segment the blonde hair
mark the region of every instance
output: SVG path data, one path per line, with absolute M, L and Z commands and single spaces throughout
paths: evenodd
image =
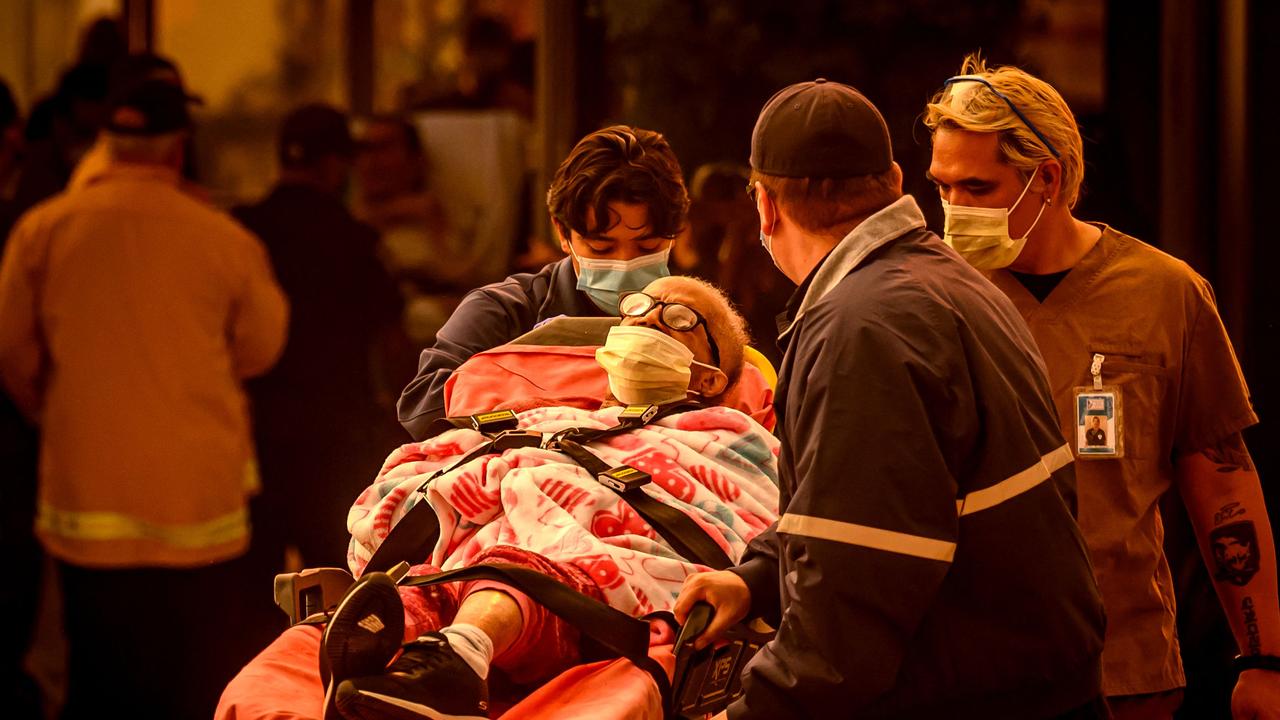
M 972 53 L 965 58 L 959 74 L 983 79 L 1007 98 L 1060 154 L 1056 157 L 1043 140 L 990 88 L 978 82 L 954 82 L 943 87 L 927 106 L 924 122 L 931 132 L 944 128 L 999 134 L 1000 159 L 1027 177 L 1046 161 L 1057 159 L 1063 169 L 1059 197 L 1069 207 L 1074 207 L 1079 197 L 1084 171 L 1082 141 L 1074 115 L 1060 94 L 1049 84 L 1016 67 L 1006 66 L 989 69 L 979 53 Z

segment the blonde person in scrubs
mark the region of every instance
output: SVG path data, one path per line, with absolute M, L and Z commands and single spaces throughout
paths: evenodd
M 924 121 L 933 134 L 930 178 L 937 185 L 946 216 L 943 238 L 1009 296 L 1028 324 L 1045 360 L 1063 433 L 1076 451 L 1080 523 L 1101 589 L 1108 620 L 1103 659 L 1103 687 L 1116 718 L 1170 718 L 1180 705 L 1185 682 L 1176 634 L 1173 582 L 1162 548 L 1163 531 L 1157 502 L 1172 487 L 1181 494 L 1240 651 L 1232 709 L 1235 718 L 1280 718 L 1280 630 L 1274 542 L 1257 474 L 1240 432 L 1257 422 L 1241 370 L 1217 311 L 1209 284 L 1182 262 L 1107 225 L 1083 222 L 1072 215 L 1083 176 L 1082 142 L 1071 111 L 1054 87 L 1014 67 L 989 68 L 974 54 L 928 104 Z M 1101 411 L 1111 437 L 1105 446 L 1090 445 L 1083 431 Z

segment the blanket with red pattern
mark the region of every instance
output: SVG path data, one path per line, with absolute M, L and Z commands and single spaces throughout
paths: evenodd
M 373 484 L 360 495 L 347 518 L 352 537 L 347 557 L 352 571 L 358 575 L 392 527 L 418 502 L 429 501 L 439 520 L 442 533 L 431 557 L 414 559 L 446 570 L 465 566 L 482 551 L 499 544 L 520 547 L 582 568 L 597 582 L 610 606 L 636 616 L 671 608 L 686 575 L 708 569 L 682 559 L 627 503 L 561 452 L 539 448 L 521 448 L 482 456 L 433 480 L 424 494 L 417 490 L 436 470 L 449 466 L 486 440 L 479 432 L 458 428 L 423 442 L 404 445 L 390 455 Z M 643 491 L 690 516 L 737 562 L 750 540 L 777 520 L 777 440 L 752 418 L 732 408 L 712 407 L 667 416 L 655 423 L 589 444 L 589 449 L 611 466 L 626 464 L 651 474 L 653 481 Z M 606 428 L 617 424 L 618 406 L 594 412 L 557 406 L 519 413 L 520 428 L 549 434 L 568 428 Z

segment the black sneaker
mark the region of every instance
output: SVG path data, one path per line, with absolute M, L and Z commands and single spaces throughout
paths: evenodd
M 405 645 L 403 653 L 383 674 L 350 679 L 339 683 L 336 694 L 336 706 L 347 720 L 404 719 L 429 718 L 433 720 L 488 720 L 488 684 L 456 653 L 443 634 L 433 632 Z
M 336 685 L 349 678 L 373 675 L 384 672 L 403 640 L 404 628 L 404 609 L 395 584 L 385 573 L 373 572 L 363 575 L 349 591 L 337 607 L 327 624 L 322 637 L 320 657 L 320 675 L 325 688 L 325 718 L 337 717 L 332 707 Z

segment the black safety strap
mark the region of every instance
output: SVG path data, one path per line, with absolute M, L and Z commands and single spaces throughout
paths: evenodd
M 378 571 L 384 572 L 400 561 L 420 562 L 428 557 L 434 548 L 439 535 L 439 522 L 434 510 L 424 496 L 393 527 L 367 563 L 365 572 Z M 498 441 L 495 437 L 478 446 L 466 455 L 449 466 L 436 471 L 419 487 L 418 492 L 425 494 L 426 487 L 435 479 L 495 450 Z
M 400 581 L 401 586 L 418 587 L 469 580 L 490 580 L 500 582 L 519 590 L 580 631 L 584 639 L 583 660 L 588 661 L 618 657 L 626 658 L 653 678 L 661 695 L 664 709 L 673 706 L 670 680 L 662 666 L 648 655 L 650 628 L 648 623 L 614 609 L 608 605 L 576 591 L 548 576 L 528 568 L 507 564 L 484 564 L 430 575 L 407 577 Z
M 704 408 L 704 404 L 694 401 L 680 401 L 660 406 L 633 405 L 625 407 L 619 416 L 617 425 L 603 429 L 585 429 L 575 428 L 560 434 L 583 445 L 651 424 L 673 414 Z
M 618 492 L 680 555 L 719 570 L 729 567 L 733 564 L 720 548 L 685 514 L 653 499 L 638 489 Z M 496 411 L 477 415 L 436 419 L 429 428 L 434 435 L 451 429 L 470 428 L 486 434 L 490 439 L 447 467 L 435 471 L 418 489 L 421 494 L 436 479 L 484 455 L 517 447 L 538 446 L 541 442 L 541 434 L 516 429 L 517 416 L 511 411 Z M 365 571 L 385 571 L 400 561 L 421 562 L 433 551 L 439 535 L 438 517 L 424 497 L 397 522 L 369 560 Z M 611 469 L 581 445 L 647 425 L 669 415 L 702 407 L 699 403 L 679 402 L 661 406 L 629 406 L 620 413 L 618 425 L 604 429 L 571 428 L 556 434 L 547 445 L 550 449 L 563 450 L 566 442 L 579 448 L 579 457 L 566 453 L 600 481 Z M 595 463 L 590 467 L 583 465 L 583 460 Z
M 717 570 L 733 567 L 733 563 L 721 547 L 689 516 L 680 510 L 656 500 L 640 488 L 649 481 L 649 475 L 628 466 L 613 468 L 576 441 L 566 437 L 558 440 L 558 448 L 581 466 L 599 482 L 616 493 L 664 538 L 679 555 Z

